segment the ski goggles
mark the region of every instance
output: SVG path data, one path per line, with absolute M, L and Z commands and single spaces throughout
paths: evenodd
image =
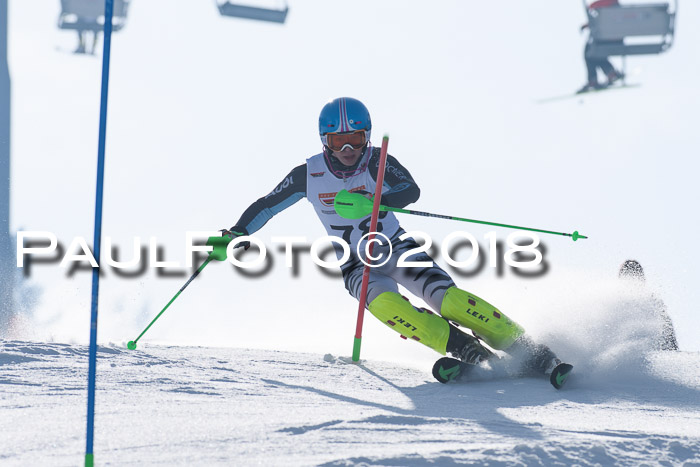
M 365 130 L 359 130 L 349 133 L 329 133 L 326 135 L 326 144 L 333 152 L 340 152 L 348 145 L 353 149 L 360 149 L 366 144 L 367 140 Z

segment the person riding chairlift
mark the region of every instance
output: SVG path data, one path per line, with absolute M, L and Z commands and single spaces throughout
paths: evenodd
M 591 57 L 590 53 L 594 40 L 592 36 L 588 38 L 584 51 L 584 58 L 587 69 L 587 82 L 577 93 L 583 93 L 604 88 L 611 85 L 620 79 L 624 78 L 624 74 L 620 71 L 616 70 L 607 58 Z M 596 0 L 588 6 L 589 11 L 614 6 L 619 6 L 618 0 Z M 607 83 L 599 83 L 597 75 L 598 67 L 604 73 L 607 79 Z M 621 40 L 603 42 L 607 44 L 622 44 Z M 580 27 L 581 31 L 589 27 L 588 22 Z M 596 43 L 601 43 L 601 40 Z

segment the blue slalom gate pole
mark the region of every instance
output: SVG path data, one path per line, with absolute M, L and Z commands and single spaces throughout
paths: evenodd
M 92 276 L 91 316 L 89 358 L 87 424 L 85 466 L 90 467 L 94 465 L 93 445 L 94 425 L 97 345 L 97 328 L 100 256 L 102 218 L 104 169 L 106 134 L 107 107 L 110 54 L 113 11 L 113 0 L 105 0 L 104 42 L 103 55 L 98 152 L 94 233 L 93 245 L 95 257 L 98 267 L 93 269 Z

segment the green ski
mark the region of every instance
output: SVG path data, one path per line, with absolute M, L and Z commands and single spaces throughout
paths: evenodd
M 468 380 L 467 376 L 475 367 L 475 365 L 471 365 L 454 358 L 446 357 L 442 357 L 436 361 L 433 366 L 432 373 L 436 380 L 444 384 L 451 382 L 455 382 Z M 571 373 L 573 366 L 567 363 L 559 363 L 552 371 L 549 377 L 550 382 L 555 389 L 560 389 L 564 385 Z M 532 373 L 527 372 L 523 372 L 521 376 L 532 376 Z

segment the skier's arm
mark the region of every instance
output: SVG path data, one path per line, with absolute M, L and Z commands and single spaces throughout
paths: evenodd
M 385 187 L 381 197 L 381 204 L 391 207 L 402 208 L 418 200 L 420 193 L 420 189 L 409 172 L 391 155 L 387 155 L 386 168 L 385 167 L 384 182 Z M 375 181 L 378 174 L 379 150 L 377 147 L 372 155 L 369 165 L 370 174 Z M 389 189 L 385 189 L 388 185 Z
M 229 229 L 232 233 L 239 235 L 250 235 L 257 231 L 275 215 L 287 208 L 306 196 L 306 174 L 307 170 L 306 163 L 294 168 L 268 195 L 260 198 L 249 206 L 244 212 L 236 224 Z

